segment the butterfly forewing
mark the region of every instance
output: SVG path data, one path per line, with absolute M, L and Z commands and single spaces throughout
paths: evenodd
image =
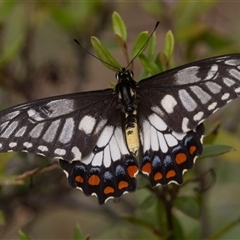
M 192 63 L 161 73 L 139 82 L 138 89 L 138 94 L 146 103 L 153 113 L 155 113 L 164 120 L 169 127 L 175 131 L 180 132 L 186 132 L 195 128 L 206 118 L 215 111 L 240 95 L 240 54 L 233 54 L 233 55 L 211 58 Z
M 5 110 L 0 113 L 0 152 L 15 151 L 23 151 L 40 154 L 52 158 L 57 158 L 70 161 L 74 160 L 78 160 L 88 155 L 94 147 L 103 128 L 108 124 L 109 118 L 109 112 L 116 109 L 116 98 L 113 94 L 113 90 L 109 89 L 104 91 L 99 91 L 61 96 L 43 99 L 24 104 Z

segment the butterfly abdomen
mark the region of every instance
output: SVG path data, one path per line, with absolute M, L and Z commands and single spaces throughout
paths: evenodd
M 139 145 L 139 135 L 137 119 L 137 110 L 135 110 L 133 111 L 125 114 L 125 133 L 126 137 L 127 145 L 131 153 L 132 153 L 136 156 L 138 155 Z

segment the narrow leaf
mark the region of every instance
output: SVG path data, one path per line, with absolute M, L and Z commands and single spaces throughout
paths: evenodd
M 174 47 L 174 37 L 171 31 L 169 30 L 166 35 L 165 38 L 164 49 L 164 53 L 166 54 L 168 61 L 170 60 L 173 53 Z
M 203 148 L 203 154 L 199 157 L 197 158 L 199 159 L 215 156 L 223 154 L 234 150 L 234 148 L 230 146 L 225 145 L 221 145 L 213 144 L 215 145 L 210 144 L 208 145 L 204 145 Z
M 74 240 L 83 240 L 83 238 L 81 230 L 78 224 L 75 226 L 74 233 Z
M 127 36 L 127 32 L 125 24 L 120 15 L 116 12 L 114 12 L 112 16 L 112 21 L 114 33 L 120 36 L 124 41 L 125 43 Z
M 107 47 L 104 47 L 98 38 L 93 36 L 92 38 L 91 36 L 91 42 L 94 49 L 97 55 L 105 66 L 109 69 L 115 71 L 117 70 L 115 69 L 121 69 L 121 67 L 119 63 L 117 62 L 106 48 Z
M 132 59 L 138 55 L 139 55 L 144 51 L 148 44 L 146 44 L 146 43 L 149 36 L 148 32 L 146 31 L 142 32 L 138 35 L 138 36 L 134 44 L 131 55 L 131 59 Z M 145 43 L 146 45 L 144 46 Z
M 148 46 L 148 57 L 149 59 L 153 59 L 155 55 L 156 51 L 156 44 L 157 46 L 156 41 L 156 36 L 155 31 L 149 41 Z
M 30 239 L 25 233 L 20 230 L 19 229 L 18 235 L 19 233 L 20 240 L 30 240 Z
M 141 63 L 146 70 L 150 73 L 152 74 L 150 75 L 154 75 L 160 72 L 160 70 L 156 63 L 152 62 L 148 57 L 143 54 L 140 54 L 139 57 Z

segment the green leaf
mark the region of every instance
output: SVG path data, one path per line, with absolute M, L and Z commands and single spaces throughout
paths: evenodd
M 198 219 L 200 215 L 200 206 L 198 202 L 195 198 L 191 197 L 181 196 L 183 197 L 178 197 L 174 200 L 173 205 L 182 212 L 189 216 L 193 218 Z
M 164 48 L 164 53 L 166 54 L 168 61 L 170 60 L 173 53 L 174 47 L 174 37 L 171 31 L 169 30 L 166 35 L 165 37 Z
M 20 240 L 30 240 L 30 239 L 25 233 L 20 230 L 19 230 L 18 234 L 19 233 Z
M 124 41 L 125 42 L 127 38 L 127 32 L 125 24 L 120 15 L 115 11 L 112 16 L 112 21 L 114 33 L 115 34 L 121 37 Z
M 157 43 L 155 42 L 157 42 L 156 39 L 156 34 L 155 31 L 149 41 L 148 46 L 148 55 L 147 55 L 149 59 L 153 59 L 154 57 L 155 56 Z
M 83 240 L 83 238 L 81 230 L 78 224 L 75 226 L 74 233 L 74 240 Z
M 97 55 L 105 66 L 109 69 L 115 71 L 117 70 L 115 69 L 121 69 L 121 65 L 117 62 L 106 48 L 106 47 L 103 46 L 99 39 L 95 37 L 91 37 L 91 42 L 94 49 Z
M 211 157 L 223 154 L 234 150 L 234 148 L 230 146 L 224 145 L 213 144 L 215 145 L 209 144 L 211 145 L 204 145 L 203 148 L 203 152 L 201 156 L 197 158 L 199 159 L 208 158 L 206 157 Z
M 147 41 L 149 37 L 149 35 L 147 31 L 143 31 L 145 32 L 141 32 L 138 36 L 136 40 L 132 49 L 131 58 L 132 59 L 138 55 L 139 55 L 144 51 L 148 44 L 146 44 Z
M 146 70 L 150 73 L 152 74 L 150 75 L 154 75 L 158 73 L 159 73 L 160 70 L 157 64 L 149 59 L 146 55 L 142 54 L 140 54 L 139 57 L 141 63 Z

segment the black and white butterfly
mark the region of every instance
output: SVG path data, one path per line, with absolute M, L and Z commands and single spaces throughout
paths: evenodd
M 115 89 L 109 89 L 59 96 L 38 100 L 12 107 L 0 112 L 0 152 L 21 151 L 39 154 L 50 158 L 59 159 L 60 166 L 66 174 L 71 187 L 80 189 L 87 195 L 96 195 L 101 205 L 110 198 L 116 198 L 127 192 L 133 192 L 136 188 L 136 176 L 139 170 L 148 177 L 152 186 L 166 185 L 172 182 L 179 184 L 183 183 L 183 173 L 192 168 L 195 160 L 202 152 L 202 140 L 204 132 L 203 121 L 215 111 L 240 95 L 240 54 L 235 54 L 206 59 L 185 65 L 153 76 L 138 82 L 134 82 L 132 70 L 124 69 L 116 73 L 117 83 Z M 135 158 L 139 155 L 139 163 Z

